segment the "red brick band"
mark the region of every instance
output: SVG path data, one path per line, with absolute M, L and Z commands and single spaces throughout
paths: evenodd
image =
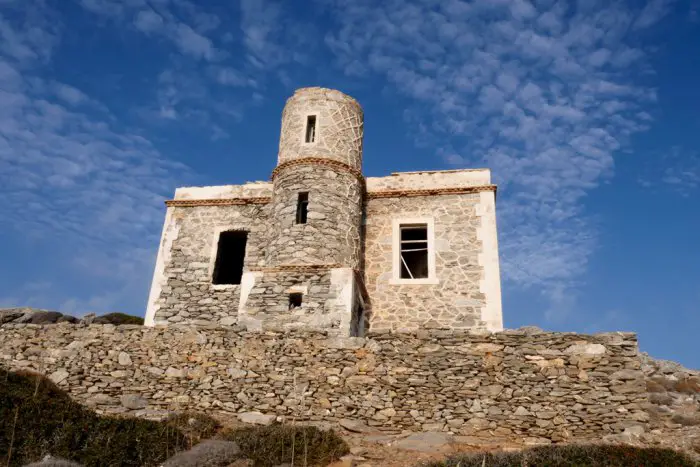
M 248 268 L 249 271 L 270 273 L 281 272 L 306 272 L 313 273 L 329 269 L 342 268 L 343 266 L 339 264 L 311 264 L 307 265 L 282 265 L 270 267 L 252 267 Z
M 279 172 L 289 167 L 293 167 L 301 165 L 317 165 L 333 169 L 337 171 L 350 173 L 356 177 L 360 182 L 364 184 L 365 180 L 361 171 L 343 162 L 331 159 L 312 157 L 307 157 L 305 158 L 293 159 L 280 163 L 272 172 L 271 178 L 273 181 Z
M 367 193 L 367 198 L 371 199 L 386 198 L 409 197 L 446 195 L 459 194 L 468 194 L 488 191 L 497 192 L 497 185 L 483 185 L 481 186 L 462 187 L 442 188 L 425 189 L 417 190 L 398 190 L 376 191 Z
M 166 200 L 165 203 L 167 207 L 185 207 L 208 206 L 223 206 L 238 205 L 261 204 L 268 204 L 272 199 L 268 197 L 258 197 L 256 198 L 239 198 L 217 199 L 186 199 Z

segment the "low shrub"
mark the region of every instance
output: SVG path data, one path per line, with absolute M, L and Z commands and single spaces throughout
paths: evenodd
M 190 447 L 206 439 L 211 438 L 217 434 L 221 427 L 220 423 L 215 419 L 205 414 L 194 412 L 181 412 L 170 415 L 165 421 L 166 424 L 178 430 L 186 436 L 189 442 Z
M 517 452 L 466 453 L 453 456 L 444 461 L 425 464 L 421 464 L 422 467 L 567 467 L 571 466 L 586 467 L 698 467 L 698 464 L 685 454 L 671 449 L 653 448 L 643 448 L 621 445 L 559 445 L 537 447 Z
M 122 313 L 116 313 L 110 313 L 96 317 L 93 322 L 97 324 L 106 324 L 123 325 L 127 324 L 136 325 L 143 325 L 145 320 L 141 317 L 129 315 Z
M 223 432 L 220 437 L 237 443 L 241 450 L 242 456 L 253 461 L 255 467 L 270 467 L 282 464 L 291 463 L 295 465 L 324 466 L 349 453 L 349 448 L 343 439 L 332 430 L 324 431 L 312 426 L 300 426 L 275 423 L 269 426 L 249 427 Z
M 48 454 L 77 462 L 87 467 L 96 466 L 144 466 L 157 465 L 175 453 L 188 447 L 188 440 L 179 430 L 168 424 L 146 420 L 108 417 L 99 416 L 71 399 L 68 395 L 49 380 L 40 375 L 26 372 L 10 372 L 0 368 L 0 465 L 21 466 L 41 459 Z

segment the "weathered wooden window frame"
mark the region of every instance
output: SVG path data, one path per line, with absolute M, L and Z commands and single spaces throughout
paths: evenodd
M 439 283 L 436 272 L 435 259 L 434 218 L 430 217 L 422 217 L 420 218 L 401 218 L 393 219 L 392 224 L 392 276 L 390 283 L 396 285 L 433 285 Z M 428 277 L 415 279 L 407 278 L 401 278 L 401 230 L 402 226 L 413 225 L 420 225 L 425 224 L 427 229 L 428 257 Z

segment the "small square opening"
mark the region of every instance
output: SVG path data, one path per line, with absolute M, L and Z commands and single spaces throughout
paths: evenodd
M 289 310 L 293 310 L 294 309 L 302 306 L 303 298 L 303 294 L 301 293 L 290 293 L 289 296 Z

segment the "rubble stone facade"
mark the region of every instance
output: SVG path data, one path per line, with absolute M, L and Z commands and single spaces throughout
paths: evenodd
M 340 336 L 362 335 L 368 330 L 408 331 L 426 328 L 502 330 L 502 321 L 494 188 L 487 169 L 394 173 L 387 177 L 364 177 L 362 173 L 363 128 L 364 114 L 358 102 L 339 91 L 321 88 L 302 88 L 289 99 L 283 111 L 278 160 L 270 181 L 233 186 L 177 188 L 174 199 L 166 202 L 167 212 L 146 315 L 146 324 L 241 325 L 252 331 L 272 327 L 321 329 Z M 226 257 L 223 242 L 227 232 L 246 233 L 236 248 L 245 253 Z M 219 281 L 219 273 L 226 268 L 239 270 Z

